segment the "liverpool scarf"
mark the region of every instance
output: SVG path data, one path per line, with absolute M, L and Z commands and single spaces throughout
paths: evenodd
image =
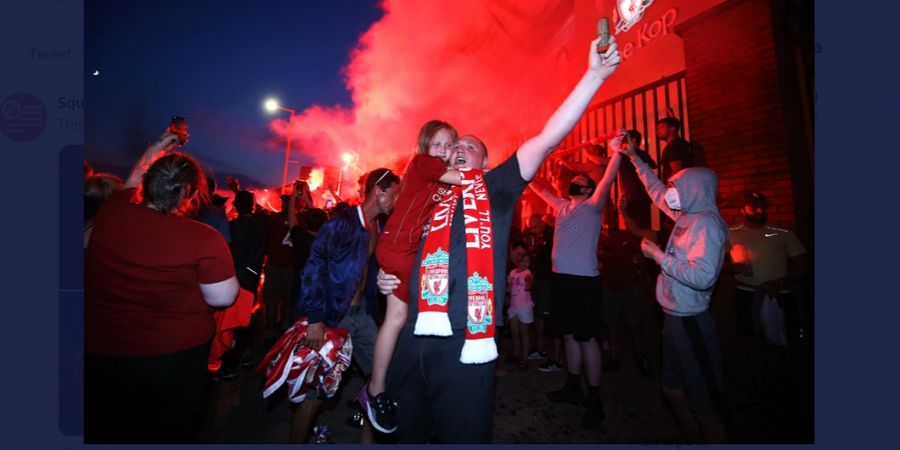
M 449 286 L 449 252 L 452 220 L 458 201 L 462 198 L 466 241 L 467 313 L 465 341 L 459 361 L 468 364 L 484 363 L 496 359 L 497 351 L 494 335 L 494 293 L 493 242 L 490 204 L 482 170 L 461 169 L 462 184 L 453 188 L 435 205 L 422 253 L 423 257 L 419 270 L 420 284 L 419 309 L 414 334 L 420 335 L 449 336 L 453 334 L 448 316 Z

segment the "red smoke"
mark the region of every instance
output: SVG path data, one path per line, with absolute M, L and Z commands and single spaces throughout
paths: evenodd
M 607 0 L 532 1 L 516 0 L 459 0 L 444 2 L 405 0 L 387 0 L 382 4 L 386 14 L 361 37 L 345 70 L 345 81 L 354 102 L 350 109 L 315 105 L 297 114 L 292 130 L 295 149 L 311 157 L 316 165 L 340 167 L 342 153 L 352 149 L 360 154 L 359 171 L 366 171 L 382 166 L 400 169 L 413 154 L 419 127 L 429 119 L 443 119 L 454 125 L 461 134 L 474 133 L 488 145 L 491 166 L 514 150 L 522 138 L 535 134 L 582 74 L 586 66 L 588 44 L 596 34 L 595 24 L 598 17 L 611 14 L 614 2 Z M 270 128 L 281 136 L 288 132 L 286 119 L 276 119 Z M 344 183 L 344 195 L 356 189 L 355 182 Z M 359 173 L 351 173 L 350 180 L 355 180 Z

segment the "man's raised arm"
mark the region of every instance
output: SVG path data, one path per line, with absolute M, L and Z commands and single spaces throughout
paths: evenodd
M 529 184 L 528 185 L 536 194 L 556 211 L 568 202 L 563 199 L 557 197 L 553 191 L 542 183 L 537 181 Z
M 601 55 L 596 50 L 600 37 L 591 42 L 588 68 L 584 75 L 569 95 L 548 120 L 541 133 L 525 142 L 516 153 L 522 178 L 529 181 L 533 178 L 543 161 L 571 130 L 578 121 L 601 85 L 616 69 L 620 62 L 620 58 L 614 38 L 610 36 L 611 44 L 609 49 Z

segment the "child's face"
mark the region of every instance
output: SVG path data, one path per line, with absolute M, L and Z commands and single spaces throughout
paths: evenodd
M 430 140 L 428 148 L 428 155 L 439 158 L 447 162 L 449 159 L 451 152 L 451 148 L 453 144 L 453 140 L 451 132 L 445 128 L 441 128 Z
M 527 254 L 525 249 L 521 247 L 515 247 L 510 251 L 511 259 L 512 263 L 517 267 L 518 267 L 522 258 Z
M 529 268 L 530 258 L 526 255 L 519 260 L 518 266 L 519 270 L 526 270 Z

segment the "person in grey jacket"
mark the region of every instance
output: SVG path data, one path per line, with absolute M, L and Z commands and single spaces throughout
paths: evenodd
M 662 212 L 676 222 L 664 250 L 645 238 L 641 244 L 642 254 L 658 263 L 661 269 L 656 286 L 656 298 L 664 313 L 663 342 L 663 388 L 688 439 L 692 441 L 713 443 L 725 441 L 725 426 L 721 415 L 727 412 L 723 391 L 723 377 L 718 336 L 714 320 L 708 309 L 713 289 L 723 264 L 728 229 L 716 206 L 717 175 L 707 168 L 695 167 L 680 170 L 664 185 L 643 160 L 636 156 L 633 146 L 622 147 L 621 152 L 630 158 L 649 196 Z

